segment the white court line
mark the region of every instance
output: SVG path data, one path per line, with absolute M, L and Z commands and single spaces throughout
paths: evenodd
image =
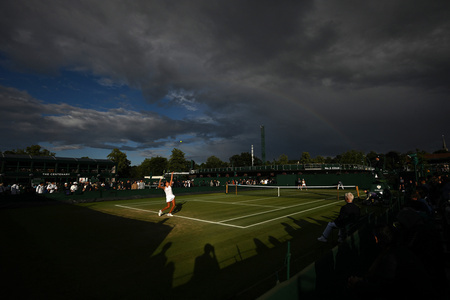
M 147 201 L 145 202 L 129 203 L 126 205 L 141 206 L 157 204 L 165 204 L 165 196 L 163 197 L 161 197 L 160 200 Z M 188 201 L 200 201 L 194 199 L 192 200 L 188 197 L 190 196 L 183 196 L 183 195 L 179 197 L 184 197 L 180 200 L 177 201 L 179 201 L 183 200 Z M 208 199 L 228 198 L 230 196 L 222 196 L 216 197 L 210 196 L 212 197 L 205 197 L 203 198 Z M 209 201 L 204 201 L 207 202 Z M 264 199 L 266 199 L 265 197 Z
M 268 211 L 260 212 L 252 214 L 234 218 L 220 221 L 221 222 L 227 222 L 240 219 L 246 218 L 258 215 L 270 213 L 280 210 L 286 209 L 299 206 L 305 205 L 318 202 L 321 201 L 325 201 L 323 200 L 318 200 L 314 201 L 298 204 L 284 207 L 276 206 L 278 208 L 273 210 Z
M 115 206 L 128 209 L 141 211 L 155 213 L 159 213 L 157 212 L 148 210 L 136 208 L 134 207 L 125 206 L 121 205 L 115 205 Z
M 297 212 L 297 213 L 290 214 L 283 216 L 275 218 L 257 223 L 252 224 L 245 227 L 246 228 L 247 228 L 259 225 L 270 222 L 276 220 L 299 214 L 302 213 L 314 210 L 320 208 L 325 207 L 330 205 L 334 205 L 338 202 L 341 202 L 339 201 L 333 201 L 335 202 L 331 203 L 316 207 L 312 208 Z
M 193 200 L 188 200 L 189 203 L 189 201 L 196 202 L 203 202 L 210 203 L 215 204 L 213 203 L 223 204 L 234 205 L 249 206 L 264 207 L 273 208 L 277 208 L 280 206 L 272 205 L 268 205 L 250 204 L 244 203 L 244 201 L 240 202 L 231 202 L 213 201 L 199 200 L 191 199 Z
M 273 198 L 277 199 L 279 197 L 266 197 L 264 198 L 260 198 L 249 200 L 240 201 L 241 203 L 245 203 L 250 202 L 259 201 L 269 199 L 275 199 Z
M 232 227 L 243 229 L 247 227 L 235 225 L 212 221 L 201 219 L 187 217 L 178 215 L 174 215 L 173 217 L 181 218 L 186 219 L 197 221 L 201 222 L 214 224 Z M 119 205 L 115 205 L 115 206 L 123 208 L 141 211 L 153 213 L 159 213 L 153 211 L 136 208 Z
M 210 221 L 202 219 L 193 218 L 177 215 L 173 215 L 179 218 L 187 219 L 195 221 L 197 221 L 214 224 L 226 226 L 238 228 L 243 229 L 247 228 L 249 226 L 243 226 L 235 225 L 231 224 L 223 223 L 220 221 L 218 222 L 214 221 Z
M 163 205 L 165 203 L 165 199 L 160 200 L 162 201 L 150 201 L 146 202 L 132 203 L 127 203 L 127 205 L 139 206 L 154 205 L 158 204 L 159 205 Z M 119 205 L 114 205 L 117 206 L 121 206 Z
M 214 224 L 243 229 L 267 223 L 276 220 L 303 213 L 324 207 L 334 205 L 341 200 L 337 200 L 327 204 L 320 206 L 300 211 L 294 213 L 279 217 L 270 219 L 257 223 L 251 224 L 252 225 L 242 226 L 224 223 L 224 222 L 234 220 L 232 219 L 221 221 L 211 221 L 202 219 L 186 217 L 185 216 L 175 215 L 173 217 L 181 218 L 196 221 L 207 223 Z M 115 205 L 115 206 L 124 208 L 128 209 L 141 211 L 153 213 L 158 213 L 158 212 L 147 210 L 131 207 L 120 205 Z M 258 214 L 251 214 L 253 215 L 248 215 L 241 217 L 235 219 L 240 219 L 252 216 Z M 292 206 L 280 208 L 285 209 L 296 206 L 302 205 L 304 204 L 300 204 Z M 279 209 L 265 212 L 262 213 L 269 213 L 274 211 L 281 210 Z M 322 199 L 317 201 L 323 201 Z M 225 203 L 228 204 L 230 203 Z

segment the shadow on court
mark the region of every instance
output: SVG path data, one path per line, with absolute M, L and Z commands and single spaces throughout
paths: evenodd
M 160 253 L 152 257 L 171 231 L 172 227 L 165 224 L 165 220 L 157 223 L 153 223 L 119 217 L 79 206 L 60 204 L 50 205 L 31 206 L 9 209 L 0 209 L 0 227 L 9 229 L 3 232 L 0 250 L 1 275 L 3 279 L 0 285 L 0 298 L 5 299 L 150 299 L 161 288 L 171 288 L 174 266 L 163 257 L 171 245 L 166 243 Z
M 176 203 L 175 207 L 172 213 L 175 213 L 173 214 L 180 212 L 185 204 L 187 203 L 187 201 L 183 201 L 183 202 Z

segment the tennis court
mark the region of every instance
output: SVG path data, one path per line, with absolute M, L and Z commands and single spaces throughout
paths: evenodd
M 215 194 L 177 197 L 177 201 L 184 209 L 175 209 L 175 218 L 237 228 L 244 229 L 272 222 L 276 222 L 288 217 L 293 217 L 340 204 L 338 197 L 343 199 L 343 191 L 339 197 L 336 188 L 310 188 L 310 190 L 302 190 L 292 187 L 289 189 L 283 189 L 283 195 L 278 196 L 278 190 L 256 187 L 244 188 L 237 193 Z M 157 215 L 159 210 L 162 206 L 162 201 L 153 199 L 143 203 L 142 201 L 115 205 L 118 209 L 126 209 L 138 212 L 144 212 Z

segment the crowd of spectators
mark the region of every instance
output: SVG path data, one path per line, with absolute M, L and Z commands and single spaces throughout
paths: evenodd
M 400 192 L 405 196 L 405 205 L 397 214 L 392 224 L 378 224 L 372 233 L 378 248 L 378 255 L 365 274 L 355 274 L 348 279 L 348 287 L 355 299 L 399 299 L 406 298 L 449 299 L 449 279 L 445 267 L 449 268 L 450 258 L 444 251 L 449 245 L 448 236 L 450 232 L 450 183 L 448 175 L 435 174 L 421 179 L 416 183 L 400 186 Z
M 276 182 L 272 179 L 264 178 L 265 179 L 246 178 L 240 178 L 240 179 L 228 181 L 227 183 L 229 184 L 242 185 L 270 185 L 275 183 Z
M 122 180 L 106 182 L 83 180 L 71 182 L 41 182 L 37 184 L 26 185 L 14 183 L 15 184 L 8 184 L 0 183 L 0 197 L 6 195 L 31 194 L 63 193 L 67 195 L 78 193 L 101 190 L 141 190 L 147 188 L 156 188 L 157 183 L 147 182 L 142 179 L 138 180 L 130 180 Z M 187 179 L 183 180 L 174 181 L 173 187 L 179 187 L 190 188 L 196 185 L 193 179 Z M 220 186 L 221 182 L 218 180 L 203 180 L 203 182 L 198 182 L 196 186 Z
M 105 188 L 109 189 L 122 190 L 132 190 L 145 189 L 146 185 L 144 181 L 142 180 L 127 180 L 125 181 L 115 181 L 108 183 L 110 184 L 105 185 Z
M 6 185 L 6 184 L 0 182 L 0 196 L 5 195 L 36 194 L 42 194 L 63 193 L 67 195 L 84 192 L 113 189 L 118 190 L 127 190 L 144 189 L 146 186 L 144 180 L 139 180 L 131 181 L 131 180 L 112 182 L 102 182 L 98 181 L 96 182 L 85 180 L 83 181 L 79 181 L 59 183 L 55 182 L 41 182 L 37 184 L 26 185 L 14 183 Z
M 39 184 L 25 185 L 0 183 L 0 196 L 4 195 L 33 194 L 62 193 L 68 195 L 85 192 L 101 190 L 136 190 L 148 188 L 156 188 L 157 184 L 156 183 L 146 182 L 143 180 L 122 180 L 107 182 L 80 180 L 81 181 L 65 182 L 40 182 Z M 218 179 L 206 179 L 195 181 L 191 179 L 178 180 L 174 181 L 173 187 L 179 187 L 190 188 L 195 186 L 206 187 L 219 187 L 226 184 L 249 185 L 269 185 L 274 183 L 275 181 L 268 179 L 241 178 L 226 181 Z

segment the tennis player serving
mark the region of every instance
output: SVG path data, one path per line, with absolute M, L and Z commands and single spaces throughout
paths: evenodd
M 163 189 L 165 193 L 166 197 L 166 203 L 167 203 L 166 207 L 159 211 L 158 216 L 162 216 L 164 210 L 168 209 L 171 205 L 172 203 L 172 206 L 167 216 L 172 217 L 172 212 L 175 207 L 175 195 L 174 195 L 172 190 L 173 180 L 173 173 L 175 172 L 172 172 L 170 182 L 168 181 L 165 182 L 165 186 L 161 184 L 162 177 L 159 181 L 158 188 Z

